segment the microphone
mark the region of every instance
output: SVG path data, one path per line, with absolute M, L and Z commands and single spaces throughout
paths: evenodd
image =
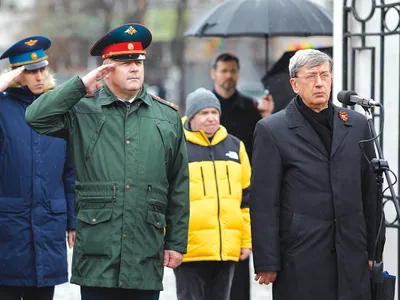
M 373 100 L 373 99 L 361 97 L 357 95 L 357 93 L 353 91 L 342 91 L 338 93 L 337 97 L 338 101 L 346 105 L 351 106 L 357 104 L 368 108 L 377 106 L 381 106 L 381 103 L 378 102 Z

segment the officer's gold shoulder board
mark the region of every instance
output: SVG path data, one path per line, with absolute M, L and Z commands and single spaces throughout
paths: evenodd
M 157 101 L 166 105 L 176 110 L 177 111 L 179 110 L 179 106 L 173 103 L 163 99 L 155 95 L 152 95 L 152 98 Z

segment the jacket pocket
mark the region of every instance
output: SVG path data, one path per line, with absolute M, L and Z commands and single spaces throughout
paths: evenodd
M 22 211 L 24 207 L 24 198 L 12 198 L 0 197 L 0 212 L 8 212 L 17 213 Z
M 160 261 L 163 259 L 164 241 L 164 232 L 166 225 L 166 220 L 165 216 L 166 208 L 166 204 L 165 202 L 152 199 L 149 200 L 150 205 L 148 210 L 147 215 L 146 221 L 149 226 L 147 226 L 147 258 L 156 260 Z
M 291 253 L 295 247 L 296 242 L 298 237 L 299 221 L 299 215 L 287 210 L 282 210 L 280 218 L 280 232 L 282 248 L 282 251 L 286 253 Z
M 110 256 L 112 235 L 112 217 L 114 204 L 117 196 L 117 184 L 79 183 L 76 185 L 77 190 L 76 195 L 77 224 L 76 229 L 76 247 L 83 258 L 88 257 L 99 257 Z
M 79 191 L 77 196 L 78 200 L 78 204 L 80 208 L 85 209 L 101 209 L 113 204 L 115 202 L 116 198 L 116 185 L 114 185 L 112 191 L 89 191 L 85 190 Z
M 106 117 L 103 114 L 100 118 L 99 123 L 95 131 L 92 136 L 92 137 L 85 154 L 86 160 L 89 160 L 91 157 L 94 149 L 97 143 L 100 133 L 105 122 Z
M 110 235 L 111 220 L 113 209 L 81 209 L 76 216 L 77 222 L 81 223 L 77 227 L 77 246 L 81 249 L 83 257 L 88 256 L 95 256 L 100 257 L 109 255 L 110 241 L 109 239 Z
M 63 198 L 59 199 L 51 199 L 49 200 L 51 209 L 52 212 L 56 214 L 59 213 L 66 213 L 66 200 L 65 198 L 61 199 Z

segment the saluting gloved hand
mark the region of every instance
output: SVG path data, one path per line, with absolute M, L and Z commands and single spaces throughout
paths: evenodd
M 24 68 L 26 67 L 22 66 L 5 73 L 4 73 L 0 75 L 0 92 L 2 92 L 6 90 L 13 81 L 15 79 L 26 69 Z

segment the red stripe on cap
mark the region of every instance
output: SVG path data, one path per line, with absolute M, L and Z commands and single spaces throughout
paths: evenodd
M 121 43 L 113 44 L 103 48 L 102 53 L 102 58 L 103 60 L 109 57 L 132 53 L 133 55 L 134 53 L 141 54 L 145 54 L 146 52 L 143 48 L 141 42 L 123 42 L 125 43 Z

